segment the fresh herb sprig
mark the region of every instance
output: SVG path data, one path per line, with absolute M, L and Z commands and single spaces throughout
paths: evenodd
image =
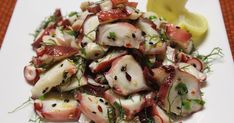
M 40 28 L 35 29 L 37 30 L 31 35 L 34 37 L 35 40 L 36 38 L 39 34 L 41 31 L 42 30 L 46 28 L 51 22 L 55 22 L 56 21 L 56 17 L 53 15 L 50 16 L 44 20 L 42 22 L 39 27 Z
M 188 92 L 187 86 L 183 83 L 179 83 L 175 88 L 176 91 L 177 89 L 178 95 L 183 96 L 187 94 Z
M 40 117 L 41 116 L 36 115 L 38 114 L 33 114 L 35 115 L 32 115 L 30 119 L 27 121 L 30 123 L 43 123 L 43 122 Z
M 123 108 L 120 101 L 119 100 L 120 103 L 116 102 L 113 104 L 113 105 L 115 109 L 116 111 L 117 109 L 117 113 L 119 117 L 118 121 L 120 121 L 124 120 L 125 112 L 124 108 Z
M 20 110 L 24 108 L 33 102 L 32 98 L 30 96 L 26 101 L 22 103 L 22 104 L 11 111 L 7 112 L 9 113 L 13 113 Z
M 198 53 L 200 52 L 194 52 L 192 55 L 197 58 L 204 62 L 206 66 L 204 70 L 204 71 L 208 72 L 206 73 L 213 71 L 211 70 L 212 62 L 212 61 L 217 60 L 215 59 L 220 58 L 224 56 L 224 55 L 221 48 L 220 47 L 216 47 L 207 55 L 202 55 Z
M 114 107 L 111 107 L 107 109 L 107 114 L 109 123 L 115 123 L 115 111 Z
M 109 32 L 109 34 L 107 38 L 110 39 L 112 39 L 114 42 L 116 39 L 116 33 L 114 32 Z
M 77 16 L 78 16 L 78 12 L 74 11 L 72 13 L 71 11 L 68 15 L 68 17 Z

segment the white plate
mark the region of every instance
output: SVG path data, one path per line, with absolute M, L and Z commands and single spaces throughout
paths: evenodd
M 63 14 L 66 14 L 73 10 L 79 10 L 79 5 L 82 0 L 31 0 L 18 0 L 17 4 L 0 53 L 0 75 L 1 79 L 0 92 L 0 123 L 27 123 L 33 111 L 30 106 L 12 114 L 7 113 L 18 106 L 30 97 L 30 86 L 25 81 L 23 75 L 23 68 L 29 61 L 34 54 L 31 48 L 32 38 L 29 34 L 32 33 L 44 18 L 52 13 L 57 8 L 61 8 Z M 200 53 L 207 53 L 217 46 L 223 49 L 224 57 L 213 64 L 212 70 L 215 71 L 208 75 L 208 83 L 207 87 L 203 89 L 204 95 L 204 99 L 206 102 L 205 109 L 193 115 L 184 122 L 189 123 L 233 123 L 234 99 L 234 82 L 233 78 L 234 74 L 234 69 L 233 62 L 223 21 L 219 3 L 219 0 L 190 0 L 188 4 L 188 8 L 193 11 L 200 13 L 208 19 L 209 25 L 209 32 L 205 41 L 199 49 Z M 137 0 L 140 2 L 139 6 L 141 10 L 145 10 L 146 0 Z

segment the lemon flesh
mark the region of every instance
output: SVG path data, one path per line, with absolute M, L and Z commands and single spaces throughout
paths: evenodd
M 206 33 L 208 29 L 208 25 L 207 21 L 205 17 L 201 15 L 189 12 L 188 12 L 184 13 L 184 14 L 180 16 L 179 20 L 177 21 L 177 25 L 178 25 L 182 28 L 187 30 L 192 34 L 192 38 L 194 42 L 194 43 L 197 47 L 201 42 L 203 38 L 204 38 Z
M 208 24 L 206 18 L 201 15 L 190 12 L 185 8 L 185 6 L 187 2 L 187 0 L 148 0 L 147 7 L 147 11 L 151 11 L 156 13 L 166 19 L 167 21 L 177 25 L 185 29 L 191 33 L 194 44 L 197 46 L 201 43 L 202 39 L 204 38 L 206 33 L 208 29 Z

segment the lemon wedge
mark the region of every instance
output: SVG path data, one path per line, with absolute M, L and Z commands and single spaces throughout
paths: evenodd
M 197 46 L 201 43 L 202 40 L 205 36 L 208 29 L 208 24 L 206 18 L 204 16 L 190 12 L 186 11 L 188 12 L 184 12 L 184 14 L 180 16 L 177 22 L 177 26 L 178 25 L 182 28 L 187 30 L 192 34 L 192 38 L 196 47 Z
M 205 35 L 208 29 L 208 24 L 206 18 L 201 15 L 190 12 L 185 8 L 185 6 L 187 2 L 187 0 L 148 0 L 147 5 L 147 11 L 152 11 L 166 19 L 167 21 L 177 25 L 185 29 L 191 33 L 192 34 L 192 38 L 194 42 L 194 43 L 197 47 L 201 42 Z

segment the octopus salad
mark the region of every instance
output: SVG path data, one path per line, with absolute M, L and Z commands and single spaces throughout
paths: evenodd
M 195 49 L 191 40 L 192 35 L 178 26 L 171 24 L 155 13 L 149 12 L 143 12 L 137 9 L 138 2 L 130 2 L 127 0 L 104 0 L 97 2 L 83 2 L 80 6 L 82 12 L 72 12 L 64 17 L 58 8 L 55 12 L 44 21 L 36 32 L 34 41 L 32 47 L 36 54 L 24 69 L 24 76 L 27 82 L 33 86 L 31 90 L 34 112 L 44 121 L 53 121 L 58 122 L 73 121 L 81 123 L 170 123 L 181 119 L 201 110 L 204 105 L 201 89 L 206 80 L 206 75 L 204 71 L 207 68 L 206 63 L 202 58 L 192 55 Z

